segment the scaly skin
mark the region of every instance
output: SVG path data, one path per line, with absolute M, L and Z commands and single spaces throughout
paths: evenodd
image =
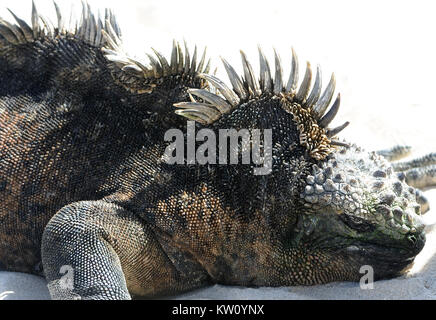
M 312 285 L 336 281 L 359 281 L 361 265 L 372 265 L 376 279 L 396 276 L 407 268 L 424 245 L 425 237 L 419 216 L 429 205 L 419 192 L 405 182 L 418 184 L 406 174 L 397 174 L 384 157 L 332 139 L 344 126 L 334 129 L 326 128 L 339 107 L 339 98 L 326 114 L 325 109 L 330 101 L 302 89 L 283 85 L 278 75 L 273 82 L 265 68 L 260 83 L 250 78 L 250 68 L 244 55 L 245 80 L 231 78 L 234 88 L 227 91 L 213 77 L 201 74 L 209 69 L 202 61 L 197 64 L 175 44 L 171 64 L 158 55 L 148 68 L 121 54 L 118 26 L 110 13 L 103 28 L 93 21 L 88 8 L 84 7 L 84 23 L 74 32 L 58 27 L 50 35 L 35 18 L 31 28 L 18 20 L 19 28 L 0 21 L 0 264 L 5 270 L 38 273 L 41 259 L 52 297 L 56 299 L 128 299 L 132 296 L 153 297 L 174 294 L 215 283 L 250 286 Z M 187 130 L 187 121 L 179 115 L 197 119 L 196 129 L 208 128 L 217 134 L 220 129 L 272 129 L 272 173 L 267 175 L 253 175 L 253 166 L 244 164 L 214 165 L 171 165 L 161 160 L 167 146 L 164 136 L 168 129 Z M 217 86 L 222 95 L 218 100 L 211 89 L 209 97 L 189 102 L 191 109 L 174 113 L 173 104 L 183 109 L 191 95 L 202 96 L 209 87 Z M 229 109 L 199 115 L 200 101 L 203 105 L 211 101 Z M 434 177 L 428 167 L 420 171 L 426 186 L 434 184 Z M 64 267 L 71 268 L 72 284 L 65 285 Z M 387 157 L 398 159 L 398 149 L 380 152 Z

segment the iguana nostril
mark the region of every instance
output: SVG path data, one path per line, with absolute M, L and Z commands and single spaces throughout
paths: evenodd
M 409 235 L 407 238 L 409 242 L 413 245 L 415 245 L 417 243 L 417 239 L 415 235 Z
M 425 234 L 421 233 L 409 233 L 406 238 L 406 240 L 408 244 L 410 249 L 414 255 L 421 251 L 425 244 L 426 240 Z

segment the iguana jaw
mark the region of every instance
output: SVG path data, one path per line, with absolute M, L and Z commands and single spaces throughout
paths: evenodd
M 373 268 L 374 272 L 375 280 L 389 278 L 398 276 L 404 273 L 413 266 L 415 257 L 422 249 L 425 243 L 425 236 L 422 232 L 418 237 L 416 244 L 412 247 L 390 247 L 379 244 L 359 242 L 338 251 L 338 253 L 343 255 L 348 260 L 357 265 L 359 269 L 363 266 L 369 266 Z
M 338 281 L 358 281 L 362 276 L 362 270 L 372 269 L 375 280 L 392 278 L 406 272 L 413 264 L 414 259 L 424 246 L 426 235 L 422 232 L 415 234 L 416 240 L 413 245 L 405 239 L 401 241 L 394 241 L 376 230 L 371 233 L 357 233 L 348 227 L 338 218 L 336 212 L 318 212 L 316 216 L 305 215 L 301 217 L 291 240 L 284 246 L 285 250 L 283 265 L 279 266 L 280 269 L 287 268 L 289 274 L 286 280 L 292 285 L 308 285 Z M 310 276 L 304 273 L 310 264 Z M 300 272 L 305 274 L 305 278 L 298 277 Z M 374 237 L 369 239 L 370 235 Z

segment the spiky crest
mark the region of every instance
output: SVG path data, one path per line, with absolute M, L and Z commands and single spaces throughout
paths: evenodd
M 7 44 L 18 45 L 40 40 L 47 37 L 54 39 L 59 36 L 72 37 L 79 39 L 91 45 L 98 47 L 102 47 L 106 45 L 107 41 L 118 42 L 121 37 L 121 32 L 115 17 L 110 9 L 105 10 L 104 20 L 103 21 L 99 13 L 96 17 L 88 4 L 82 2 L 82 10 L 80 18 L 76 19 L 72 14 L 67 22 L 58 5 L 54 1 L 57 19 L 57 25 L 55 25 L 46 17 L 39 14 L 33 1 L 32 4 L 31 27 L 23 20 L 18 17 L 9 9 L 17 24 L 12 23 L 0 18 L 0 41 L 4 41 Z M 110 34 L 110 38 L 103 38 L 102 31 Z
M 196 78 L 198 74 L 208 73 L 210 70 L 210 58 L 205 65 L 206 57 L 206 47 L 197 65 L 197 47 L 195 46 L 192 59 L 186 43 L 184 41 L 184 51 L 181 47 L 180 43 L 173 41 L 173 45 L 170 62 L 167 60 L 163 54 L 152 48 L 155 55 L 147 54 L 149 61 L 148 65 L 135 58 L 129 57 L 122 48 L 121 41 L 113 41 L 114 35 L 103 30 L 103 35 L 107 40 L 107 45 L 102 49 L 107 59 L 113 62 L 117 69 L 113 71 L 115 75 L 115 79 L 122 84 L 129 90 L 135 93 L 146 93 L 150 92 L 167 77 L 179 77 L 180 80 L 184 78 L 191 79 Z M 206 81 L 199 79 L 201 83 L 201 87 L 204 87 Z
M 195 47 L 192 59 L 187 46 L 185 42 L 183 51 L 179 43 L 174 41 L 170 62 L 159 52 L 153 49 L 154 55 L 147 54 L 149 63 L 145 63 L 135 58 L 130 57 L 122 48 L 121 31 L 114 15 L 110 9 L 105 9 L 104 19 L 99 12 L 96 16 L 87 3 L 82 1 L 82 10 L 80 18 L 76 19 L 72 12 L 67 22 L 58 5 L 54 2 L 57 19 L 57 25 L 53 24 L 49 19 L 39 14 L 34 3 L 32 3 L 31 26 L 11 12 L 16 24 L 0 18 L 0 41 L 5 45 L 19 45 L 49 38 L 54 40 L 59 37 L 68 37 L 77 39 L 96 47 L 101 48 L 106 58 L 112 62 L 111 70 L 113 71 L 114 80 L 130 91 L 136 93 L 150 93 L 156 85 L 163 81 L 165 77 L 171 76 L 195 78 L 198 73 L 208 73 L 210 69 L 210 59 L 206 64 L 206 48 L 197 65 L 197 47 Z
M 343 143 L 332 139 L 349 124 L 349 121 L 335 128 L 327 128 L 339 110 L 340 98 L 339 94 L 330 109 L 326 112 L 331 101 L 335 90 L 335 78 L 333 73 L 326 89 L 321 95 L 321 70 L 318 65 L 314 84 L 311 90 L 312 71 L 310 63 L 308 62 L 303 80 L 298 87 L 298 61 L 297 56 L 292 48 L 292 58 L 291 69 L 287 84 L 285 86 L 282 79 L 282 66 L 279 55 L 274 50 L 275 62 L 275 76 L 273 80 L 268 62 L 259 46 L 260 74 L 258 81 L 255 76 L 251 65 L 243 51 L 241 53 L 244 76 L 240 77 L 229 63 L 224 58 L 222 60 L 230 81 L 232 88 L 228 87 L 223 81 L 214 76 L 206 74 L 197 75 L 204 79 L 213 87 L 209 90 L 201 89 L 188 89 L 192 101 L 176 103 L 176 114 L 195 120 L 203 124 L 210 124 L 216 121 L 223 115 L 230 112 L 244 103 L 252 99 L 256 99 L 262 96 L 269 96 L 273 99 L 280 99 L 282 108 L 292 114 L 294 120 L 300 133 L 300 144 L 306 147 L 314 159 L 321 160 L 334 150 L 334 146 L 347 146 Z M 195 97 L 201 98 L 202 102 L 197 101 Z

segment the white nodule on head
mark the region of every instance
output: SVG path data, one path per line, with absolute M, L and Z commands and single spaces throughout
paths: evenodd
M 301 195 L 308 214 L 317 214 L 328 208 L 339 215 L 344 214 L 352 218 L 355 217 L 367 221 L 384 229 L 395 237 L 400 237 L 406 234 L 422 231 L 426 223 L 421 217 L 421 207 L 417 201 L 416 190 L 405 183 L 393 170 L 389 162 L 377 154 L 365 152 L 359 148 L 353 146 L 348 150 L 344 149 L 331 155 L 328 159 L 313 166 L 311 175 L 306 178 L 306 185 Z

